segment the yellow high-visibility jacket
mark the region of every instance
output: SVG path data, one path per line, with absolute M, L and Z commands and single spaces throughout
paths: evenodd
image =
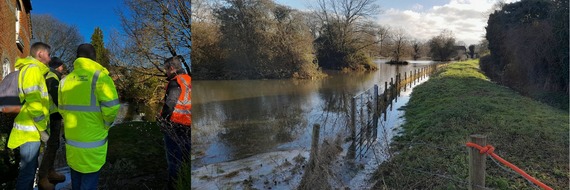
M 107 139 L 108 131 L 116 117 L 120 106 L 116 89 L 113 81 L 109 75 L 108 70 L 93 60 L 86 58 L 77 58 L 74 63 L 74 70 L 68 75 L 61 80 L 58 92 L 58 109 L 63 118 L 66 141 L 66 156 L 68 165 L 76 171 L 83 173 L 90 173 L 98 171 L 105 163 L 107 151 Z
M 20 102 L 24 102 L 23 106 L 14 121 L 14 124 L 9 137 L 8 144 L 8 148 L 14 149 L 27 142 L 36 142 L 40 141 L 40 131 L 46 131 L 49 118 L 49 97 L 44 76 L 50 70 L 45 64 L 30 56 L 29 57 L 18 59 L 14 66 L 20 71 L 18 78 L 18 87 Z

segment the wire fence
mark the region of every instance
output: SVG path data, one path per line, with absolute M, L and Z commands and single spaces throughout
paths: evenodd
M 408 85 L 414 84 L 418 81 L 428 76 L 438 69 L 438 65 L 425 66 L 427 67 L 418 68 L 408 72 L 401 73 L 397 73 L 396 76 L 392 77 L 389 83 L 385 80 L 384 84 L 384 88 L 382 93 L 379 92 L 379 86 L 376 85 L 359 93 L 352 97 L 351 102 L 350 122 L 349 126 L 350 130 L 350 137 L 353 142 L 349 149 L 349 158 L 353 158 L 362 159 L 367 153 L 373 143 L 377 141 L 379 122 L 386 122 L 388 110 L 392 110 L 393 104 L 398 101 L 398 97 L 401 91 L 406 89 Z M 383 120 L 378 119 L 383 115 Z
M 348 153 L 349 158 L 360 159 L 365 158 L 370 149 L 377 149 L 380 145 L 383 152 L 390 157 L 395 154 L 389 150 L 389 145 L 396 146 L 407 146 L 410 148 L 416 146 L 423 146 L 439 152 L 455 152 L 468 150 L 464 144 L 460 144 L 448 147 L 443 147 L 439 145 L 423 142 L 400 143 L 396 142 L 390 142 L 386 137 L 384 142 L 377 142 L 378 136 L 378 126 L 383 126 L 384 131 L 383 135 L 387 135 L 384 125 L 387 117 L 388 110 L 397 99 L 399 92 L 406 89 L 408 84 L 411 85 L 437 71 L 441 68 L 449 64 L 441 64 L 422 68 L 404 74 L 398 73 L 389 83 L 386 81 L 384 86 L 383 93 L 379 94 L 378 85 L 372 87 L 359 93 L 352 97 L 350 126 L 352 143 Z M 431 176 L 457 184 L 464 187 L 475 187 L 479 189 L 492 189 L 487 187 L 473 184 L 468 179 L 464 179 L 441 172 L 428 171 L 421 169 L 402 165 L 398 165 L 399 168 L 419 174 Z M 502 172 L 501 176 L 508 176 L 512 178 L 521 178 L 522 176 L 510 169 L 505 167 L 491 156 L 488 156 Z M 388 158 L 376 155 L 376 151 L 372 151 L 377 163 L 381 163 Z M 541 189 L 529 180 L 524 178 L 534 189 Z

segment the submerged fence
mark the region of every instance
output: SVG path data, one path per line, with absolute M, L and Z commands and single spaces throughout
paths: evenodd
M 351 102 L 350 122 L 349 124 L 351 144 L 348 151 L 348 159 L 360 159 L 364 157 L 370 148 L 377 139 L 379 122 L 385 122 L 387 119 L 387 113 L 392 110 L 393 103 L 398 101 L 398 97 L 401 91 L 405 91 L 408 87 L 431 74 L 443 65 L 436 65 L 432 65 L 412 70 L 408 72 L 398 73 L 388 81 L 384 81 L 384 88 L 381 94 L 379 91 L 379 86 L 375 85 L 367 90 L 363 91 L 352 97 Z

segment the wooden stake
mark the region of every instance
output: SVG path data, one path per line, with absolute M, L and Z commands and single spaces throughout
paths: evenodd
M 487 154 L 480 154 L 478 149 L 469 147 L 469 159 L 470 157 L 469 166 L 469 170 L 470 174 L 469 185 L 468 190 L 474 190 L 485 189 L 485 176 L 486 158 Z M 470 141 L 481 146 L 487 146 L 486 140 L 487 141 L 486 136 L 482 135 L 474 134 L 476 135 L 470 135 Z

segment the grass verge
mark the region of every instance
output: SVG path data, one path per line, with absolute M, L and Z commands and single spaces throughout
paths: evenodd
M 165 153 L 163 143 L 163 136 L 155 122 L 131 122 L 118 125 L 110 129 L 108 138 L 109 140 L 107 162 L 102 169 L 100 185 L 103 189 L 108 188 L 112 189 L 120 187 L 122 189 L 162 189 L 166 187 L 166 181 L 167 177 Z
M 468 181 L 468 150 L 465 145 L 470 134 L 487 134 L 487 142 L 496 148 L 495 153 L 514 164 L 539 180 L 555 189 L 568 189 L 570 175 L 568 162 L 569 158 L 569 115 L 567 111 L 555 108 L 523 96 L 507 88 L 490 82 L 479 69 L 478 59 L 450 64 L 447 68 L 436 74 L 427 82 L 415 88 L 408 104 L 404 109 L 406 122 L 403 126 L 403 133 L 394 138 L 391 148 L 393 156 L 379 167 L 373 178 L 375 182 L 374 189 L 466 189 Z M 486 187 L 501 189 L 534 189 L 533 185 L 520 176 L 504 170 L 492 161 L 488 159 L 487 168 Z

